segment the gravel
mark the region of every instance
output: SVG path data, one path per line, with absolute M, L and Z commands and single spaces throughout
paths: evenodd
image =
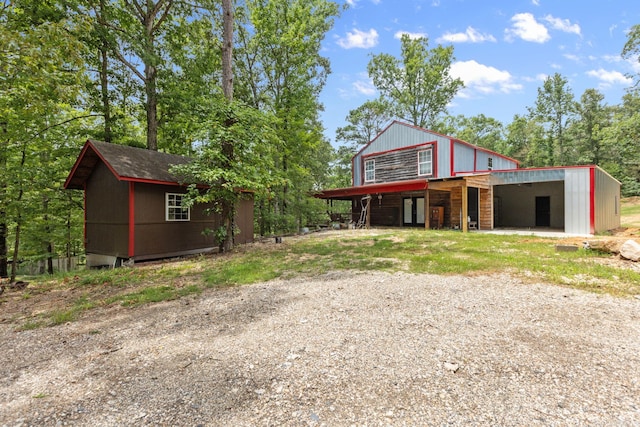
M 0 425 L 158 425 L 309 426 L 498 425 L 503 426 L 640 425 L 640 300 L 616 298 L 548 285 L 527 283 L 506 275 L 473 277 L 375 273 L 332 272 L 310 279 L 279 280 L 248 286 L 208 291 L 199 296 L 132 309 L 119 307 L 91 311 L 78 321 L 56 327 L 17 332 L 13 324 L 0 324 L 3 359 L 0 368 Z

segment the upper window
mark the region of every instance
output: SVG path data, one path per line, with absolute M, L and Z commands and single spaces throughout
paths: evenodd
M 372 159 L 370 160 L 366 160 L 364 165 L 365 175 L 365 182 L 374 182 L 375 180 L 375 161 L 376 160 Z
M 185 206 L 185 195 L 176 193 L 166 193 L 166 221 L 190 221 L 190 209 Z
M 427 176 L 433 174 L 433 169 L 432 148 L 422 151 L 418 151 L 418 176 Z
M 494 158 L 490 157 L 488 159 L 488 170 L 493 170 L 493 159 Z

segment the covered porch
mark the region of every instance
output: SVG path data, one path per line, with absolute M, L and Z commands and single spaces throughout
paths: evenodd
M 327 200 L 330 216 L 332 211 L 332 200 L 350 201 L 351 206 L 350 221 L 353 226 L 368 227 L 382 226 L 391 227 L 416 227 L 428 229 L 456 229 L 465 232 L 469 230 L 493 230 L 493 195 L 489 174 L 485 175 L 463 176 L 449 179 L 437 180 L 422 179 L 327 190 L 315 195 L 316 197 Z

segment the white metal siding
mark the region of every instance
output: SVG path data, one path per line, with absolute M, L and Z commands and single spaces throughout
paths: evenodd
M 454 172 L 458 172 L 467 173 L 474 172 L 475 154 L 475 149 L 468 145 L 455 142 L 454 145 Z
M 586 235 L 591 234 L 590 219 L 590 173 L 589 168 L 567 168 L 565 171 L 565 233 L 580 234 Z
M 602 232 L 620 227 L 620 183 L 601 169 L 596 166 L 595 171 L 595 233 Z

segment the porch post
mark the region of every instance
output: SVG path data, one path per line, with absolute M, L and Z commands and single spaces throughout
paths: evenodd
M 366 228 L 369 229 L 371 224 L 371 204 L 372 198 L 370 195 L 366 195 L 369 197 L 366 208 Z
M 467 184 L 466 179 L 463 178 L 461 185 L 462 197 L 462 224 L 461 226 L 462 232 L 466 233 L 468 230 L 468 199 Z

